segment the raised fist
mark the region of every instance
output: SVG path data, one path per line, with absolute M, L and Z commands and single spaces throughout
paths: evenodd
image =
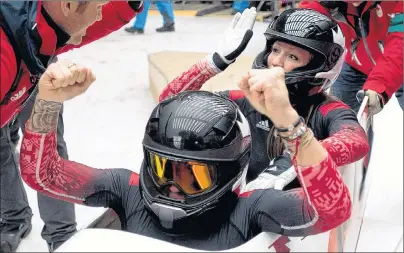
M 62 103 L 84 93 L 96 79 L 95 75 L 92 73 L 91 69 L 75 64 L 68 60 L 63 60 L 50 64 L 38 82 L 39 93 L 38 94 L 38 98 L 50 101 L 58 102 Z

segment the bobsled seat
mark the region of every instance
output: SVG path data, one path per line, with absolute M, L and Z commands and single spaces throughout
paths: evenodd
M 149 82 L 152 95 L 157 103 L 160 94 L 168 83 L 208 55 L 207 53 L 195 52 L 164 51 L 153 53 L 148 55 L 149 76 Z M 237 82 L 242 75 L 247 73 L 250 68 L 251 68 L 254 58 L 249 56 L 241 55 L 238 59 L 223 72 L 212 78 L 203 85 L 202 90 L 213 91 L 220 91 L 234 89 L 238 89 Z

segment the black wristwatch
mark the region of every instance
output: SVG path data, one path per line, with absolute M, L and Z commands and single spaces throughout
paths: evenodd
M 143 1 L 128 1 L 128 3 L 133 10 L 135 11 L 139 11 L 139 10 L 142 6 L 143 5 Z

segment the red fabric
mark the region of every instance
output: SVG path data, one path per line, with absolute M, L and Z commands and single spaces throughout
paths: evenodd
M 129 181 L 129 185 L 132 185 L 139 186 L 139 175 L 136 173 L 132 173 Z
M 325 117 L 329 114 L 328 113 L 334 110 L 340 109 L 344 108 L 349 109 L 349 106 L 341 102 L 337 101 L 333 102 L 331 102 L 321 106 L 319 109 L 323 116 Z
M 42 40 L 42 44 L 40 49 L 40 53 L 44 55 L 51 55 L 53 54 L 56 47 L 57 39 L 56 33 L 53 29 L 49 29 L 49 27 L 43 16 L 44 15 L 37 15 L 36 20 L 37 25 L 37 29 L 39 33 L 41 38 L 47 38 Z M 41 10 L 42 6 L 41 1 L 38 1 L 38 6 L 37 13 L 41 13 Z
M 243 91 L 239 90 L 232 90 L 230 91 L 229 92 L 229 98 L 232 100 L 240 99 L 245 97 L 245 95 Z
M 102 170 L 98 170 L 82 164 L 62 159 L 58 154 L 56 147 L 57 138 L 55 132 L 44 134 L 31 132 L 26 129 L 21 147 L 20 162 L 22 179 L 32 188 L 37 191 L 49 196 L 67 201 L 81 204 L 85 201 L 85 197 L 94 193 L 94 187 L 88 187 L 88 183 L 92 181 L 93 178 L 102 176 Z
M 302 188 L 300 188 L 301 194 L 305 194 L 309 201 L 311 206 L 315 209 L 318 215 L 318 219 L 315 225 L 316 231 L 327 231 L 338 226 L 351 217 L 351 210 L 352 204 L 348 187 L 344 183 L 337 166 L 333 159 L 329 155 L 321 163 L 315 166 L 303 168 L 299 166 L 295 163 L 294 165 Z
M 14 51 L 5 34 L 3 30 L 0 27 L 0 35 L 1 39 L 0 48 L 0 88 L 0 102 L 11 87 L 13 82 L 16 77 L 17 73 L 17 62 L 15 56 Z M 16 113 L 20 111 L 20 104 L 27 98 L 28 94 L 28 90 L 31 86 L 29 75 L 25 74 L 21 78 L 18 89 L 12 94 L 9 103 L 5 105 L 0 106 L 0 127 L 4 127 L 6 123 L 8 123 Z M 26 68 L 22 61 L 21 66 L 26 72 Z
M 214 76 L 218 73 L 206 58 L 194 65 L 188 70 L 184 72 L 172 81 L 164 88 L 159 97 L 159 101 L 161 101 L 168 97 L 181 92 L 181 91 L 192 90 L 200 90 L 204 83 Z
M 367 137 L 363 129 L 353 129 L 349 126 L 348 126 L 333 135 L 321 141 L 320 142 L 327 151 L 330 156 L 333 159 L 337 166 L 341 166 L 346 165 L 359 160 L 368 154 L 370 150 L 370 148 Z
M 57 53 L 65 52 L 73 48 L 77 48 L 92 42 L 105 36 L 119 29 L 126 24 L 135 16 L 136 12 L 132 10 L 127 1 L 112 1 L 104 6 L 102 11 L 103 19 L 88 28 L 87 35 L 83 38 L 83 42 L 79 46 L 68 45 L 60 49 Z M 4 96 L 9 90 L 17 74 L 17 63 L 15 58 L 14 51 L 2 29 L 0 29 L 1 42 L 0 45 L 0 55 L 1 59 L 0 70 L 1 75 L 0 80 L 0 102 Z M 29 79 L 29 74 L 23 61 L 21 65 L 24 71 L 17 89 L 12 95 L 11 99 L 7 105 L 0 106 L 0 127 L 4 127 L 22 108 L 20 108 L 23 101 L 27 98 L 29 89 L 32 85 Z M 42 38 L 42 44 L 39 52 L 45 55 L 51 55 L 54 53 L 57 39 L 54 31 L 46 22 L 42 14 L 40 14 L 41 2 L 38 2 L 38 8 L 37 25 L 38 31 Z
M 403 13 L 403 5 L 402 1 L 382 1 L 377 8 L 371 10 L 369 23 L 370 23 L 369 33 L 366 39 L 370 51 L 373 58 L 376 62 L 376 66 L 374 66 L 370 58 L 366 52 L 363 40 L 360 41 L 356 50 L 356 55 L 360 63 L 355 60 L 351 53 L 351 41 L 357 38 L 354 29 L 347 24 L 342 22 L 338 22 L 346 38 L 346 47 L 347 49 L 346 62 L 356 69 L 369 76 L 363 87 L 364 90 L 370 89 L 376 91 L 381 94 L 385 93 L 388 98 L 403 84 L 403 33 L 397 32 L 388 34 L 388 30 L 391 20 L 390 15 L 394 13 Z M 313 9 L 330 16 L 329 11 L 317 1 L 303 1 L 299 4 L 299 8 L 308 8 Z M 384 41 L 384 55 L 379 48 L 378 41 Z M 348 13 L 354 14 L 353 5 L 349 4 Z M 374 1 L 369 1 L 364 9 L 362 13 L 372 5 Z M 354 23 L 351 15 L 347 20 Z

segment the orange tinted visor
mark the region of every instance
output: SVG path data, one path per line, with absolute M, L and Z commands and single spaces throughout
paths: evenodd
M 214 167 L 205 163 L 183 160 L 174 160 L 149 152 L 148 153 L 149 164 L 151 168 L 154 180 L 158 185 L 162 186 L 170 182 L 174 183 L 181 188 L 181 189 L 185 194 L 190 195 L 198 194 L 208 190 L 211 188 L 215 179 L 216 175 Z

